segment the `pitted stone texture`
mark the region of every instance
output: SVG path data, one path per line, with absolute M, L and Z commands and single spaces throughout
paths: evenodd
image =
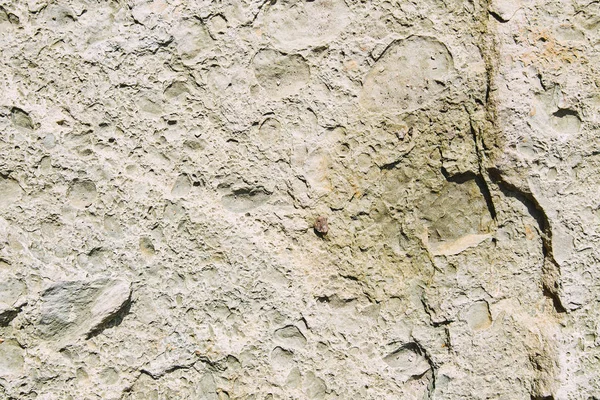
M 263 87 L 268 94 L 276 98 L 286 97 L 295 94 L 307 85 L 310 75 L 309 68 L 302 56 L 298 55 L 287 55 L 272 49 L 265 49 L 260 51 L 254 56 L 253 61 L 255 75 L 261 87 Z
M 0 349 L 0 398 L 145 399 L 149 398 L 216 399 L 541 399 L 598 398 L 599 338 L 597 299 L 598 139 L 598 3 L 580 2 L 503 0 L 483 2 L 316 0 L 238 1 L 124 0 L 117 2 L 0 0 L 0 91 Z
M 339 34 L 352 20 L 353 14 L 345 2 L 341 0 L 313 1 L 282 0 L 284 1 L 271 1 L 265 2 L 258 20 L 258 26 L 265 30 L 266 34 L 274 39 L 278 46 L 285 50 L 292 50 L 326 45 L 336 38 Z

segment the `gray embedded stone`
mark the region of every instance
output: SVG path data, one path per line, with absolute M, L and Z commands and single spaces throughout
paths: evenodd
M 101 329 L 129 304 L 131 293 L 131 287 L 128 282 L 116 279 L 103 278 L 89 281 L 69 281 L 56 283 L 44 291 L 41 295 L 37 311 L 36 330 L 36 335 L 45 340 L 58 341 L 62 343 L 92 334 Z

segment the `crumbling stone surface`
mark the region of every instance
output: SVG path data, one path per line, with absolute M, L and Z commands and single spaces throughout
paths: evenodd
M 18 399 L 600 399 L 600 289 L 598 149 L 600 8 L 597 2 L 498 0 L 468 2 L 323 0 L 212 1 L 150 0 L 95 1 L 87 0 L 0 0 L 0 90 L 0 398 Z

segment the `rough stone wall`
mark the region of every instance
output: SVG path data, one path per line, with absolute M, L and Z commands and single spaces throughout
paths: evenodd
M 422 1 L 292 0 L 181 1 L 0 0 L 0 399 L 600 399 L 600 173 L 600 120 L 600 2 L 576 0 Z

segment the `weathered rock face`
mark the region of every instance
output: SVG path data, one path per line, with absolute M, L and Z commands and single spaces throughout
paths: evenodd
M 198 1 L 163 0 L 89 1 L 0 0 L 1 75 L 0 144 L 0 398 L 13 399 L 600 399 L 600 275 L 599 150 L 600 74 L 600 8 L 597 2 L 495 0 L 470 2 L 406 2 L 342 0 Z
M 37 336 L 46 340 L 59 339 L 70 341 L 76 338 L 72 336 L 90 335 L 103 328 L 103 324 L 112 320 L 127 304 L 130 298 L 130 288 L 128 283 L 103 279 L 89 282 L 61 282 L 50 287 L 41 294 L 39 307 L 35 324 Z

